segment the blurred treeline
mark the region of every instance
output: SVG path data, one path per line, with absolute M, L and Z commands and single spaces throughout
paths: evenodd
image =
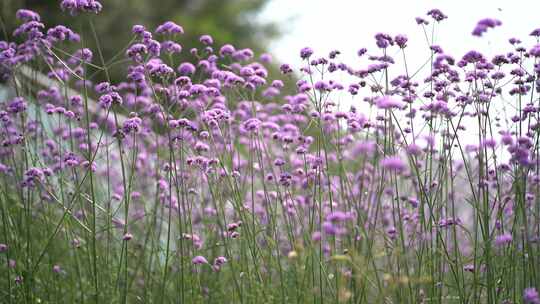
M 100 46 L 106 61 L 125 49 L 132 38 L 131 29 L 134 24 L 142 24 L 152 31 L 160 24 L 166 21 L 171 20 L 183 26 L 185 34 L 180 37 L 178 42 L 183 46 L 182 54 L 175 56 L 176 63 L 187 61 L 195 62 L 195 58 L 189 53 L 190 47 L 201 46 L 198 40 L 201 34 L 210 34 L 214 39 L 214 47 L 216 51 L 225 43 L 233 44 L 237 48 L 252 48 L 257 56 L 266 51 L 268 42 L 280 34 L 275 23 L 261 23 L 256 17 L 270 0 L 99 0 L 103 5 L 103 11 L 94 20 L 96 31 L 99 35 Z M 15 11 L 20 8 L 26 8 L 38 12 L 47 27 L 63 24 L 68 26 L 78 33 L 83 33 L 87 38 L 84 42 L 86 46 L 94 50 L 94 63 L 100 64 L 95 40 L 84 16 L 71 16 L 66 12 L 60 10 L 60 0 L 0 0 L 0 13 L 4 29 L 10 40 L 14 39 L 11 34 L 18 23 L 15 19 Z M 113 82 L 122 80 L 125 70 L 119 65 L 110 71 Z M 271 76 L 277 72 L 276 64 L 269 68 Z M 102 80 L 106 76 L 102 74 L 96 76 Z M 118 58 L 125 58 L 123 52 Z

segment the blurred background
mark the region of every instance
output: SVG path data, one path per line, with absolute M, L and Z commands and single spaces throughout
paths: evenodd
M 442 46 L 443 50 L 457 58 L 473 48 L 482 51 L 488 56 L 509 51 L 508 37 L 519 37 L 529 46 L 536 41 L 527 35 L 534 29 L 540 27 L 540 1 L 532 0 L 404 0 L 384 0 L 374 1 L 352 0 L 129 0 L 100 0 L 105 7 L 96 22 L 105 58 L 110 58 L 125 47 L 131 39 L 130 29 L 135 24 L 142 24 L 153 30 L 164 21 L 172 20 L 183 26 L 186 33 L 181 39 L 184 49 L 180 61 L 194 60 L 188 53 L 190 46 L 198 45 L 198 37 L 202 34 L 211 34 L 214 38 L 216 48 L 228 42 L 239 48 L 251 48 L 259 55 L 264 52 L 270 52 L 275 60 L 270 72 L 275 74 L 280 63 L 300 64 L 299 51 L 304 46 L 311 46 L 318 56 L 324 56 L 334 49 L 342 51 L 341 60 L 354 66 L 358 60 L 356 50 L 366 46 L 372 55 L 377 53 L 373 37 L 378 32 L 385 32 L 392 35 L 405 34 L 409 37 L 407 60 L 411 69 L 421 66 L 430 55 L 424 31 L 413 21 L 416 16 L 424 16 L 429 9 L 440 8 L 449 18 L 437 26 L 433 35 L 436 44 Z M 71 24 L 76 31 L 80 31 L 81 22 L 77 24 L 77 20 L 59 10 L 59 0 L 0 0 L 1 17 L 9 34 L 17 24 L 13 17 L 16 9 L 24 7 L 37 11 L 47 26 L 59 24 Z M 477 21 L 487 17 L 500 19 L 504 25 L 489 32 L 481 38 L 470 35 Z M 86 41 L 94 49 L 93 41 Z
M 251 48 L 259 55 L 267 50 L 270 41 L 279 37 L 279 32 L 275 23 L 269 20 L 262 22 L 258 17 L 268 4 L 269 0 L 168 0 L 100 0 L 104 7 L 98 17 L 94 19 L 102 50 L 106 60 L 123 51 L 132 38 L 131 29 L 133 25 L 138 24 L 146 26 L 149 30 L 154 31 L 156 27 L 166 21 L 171 20 L 183 26 L 185 32 L 180 41 L 184 49 L 178 61 L 194 61 L 188 50 L 193 46 L 200 46 L 198 40 L 201 34 L 210 34 L 214 39 L 214 44 L 216 48 L 226 43 L 232 44 L 237 48 Z M 43 23 L 48 27 L 64 23 L 77 32 L 83 31 L 87 37 L 94 37 L 86 34 L 89 30 L 86 22 L 79 22 L 81 18 L 71 16 L 67 13 L 61 11 L 59 6 L 60 0 L 0 0 L 0 7 L 1 17 L 8 36 L 12 33 L 18 23 L 15 19 L 15 11 L 20 8 L 26 8 L 36 11 L 41 15 Z M 93 39 L 87 39 L 86 44 L 93 50 L 97 50 Z M 119 81 L 121 76 L 120 72 L 113 73 L 112 77 Z
M 407 59 L 413 66 L 422 64 L 430 54 L 422 28 L 416 24 L 415 17 L 423 17 L 431 22 L 431 18 L 426 17 L 427 11 L 434 8 L 439 9 L 449 17 L 436 26 L 434 34 L 435 43 L 441 46 L 445 52 L 459 58 L 473 48 L 490 55 L 509 52 L 508 37 L 519 37 L 528 46 L 538 42 L 528 34 L 540 26 L 540 1 L 536 0 L 382 0 L 375 1 L 359 0 L 270 0 L 258 18 L 262 22 L 272 22 L 282 29 L 281 35 L 270 41 L 269 48 L 278 60 L 299 62 L 299 49 L 308 45 L 315 50 L 316 55 L 327 55 L 330 50 L 337 49 L 342 52 L 342 60 L 352 64 L 357 61 L 356 50 L 366 46 L 371 54 L 377 54 L 374 36 L 378 31 L 392 35 L 401 34 L 408 36 Z M 487 17 L 502 20 L 502 26 L 488 32 L 481 38 L 472 36 L 471 32 L 479 20 Z M 431 36 L 431 24 L 427 35 Z

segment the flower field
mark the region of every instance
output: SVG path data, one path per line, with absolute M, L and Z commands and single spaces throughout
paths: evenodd
M 125 36 L 131 41 L 112 58 L 105 58 L 100 49 L 87 49 L 89 40 L 98 45 L 105 34 L 95 31 L 103 7 L 97 0 L 62 0 L 58 6 L 70 19 L 70 24 L 48 26 L 37 13 L 24 9 L 14 12 L 19 22 L 14 41 L 0 41 L 0 78 L 5 95 L 0 93 L 0 303 L 517 303 L 540 304 L 540 28 L 523 37 L 509 38 L 506 49 L 487 54 L 472 50 L 464 54 L 447 54 L 432 34 L 448 17 L 437 8 L 416 19 L 419 31 L 425 34 L 425 41 L 409 41 L 406 35 L 374 34 L 374 47 L 318 53 L 309 47 L 297 50 L 301 65 L 278 63 L 280 77 L 269 77 L 269 66 L 277 64 L 269 54 L 255 54 L 250 48 L 215 44 L 212 35 L 201 35 L 198 45 L 183 45 L 184 27 L 168 20 L 154 30 L 138 24 Z M 420 67 L 407 64 L 409 43 L 424 44 L 431 54 Z M 485 18 L 466 35 L 482 36 L 504 25 L 499 19 Z M 124 78 L 114 83 L 108 75 L 112 69 L 122 69 Z M 356 62 L 341 61 L 341 52 L 357 52 Z M 193 61 L 177 62 L 179 53 L 189 53 Z

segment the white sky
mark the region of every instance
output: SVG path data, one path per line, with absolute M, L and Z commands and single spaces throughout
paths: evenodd
M 489 58 L 493 55 L 505 53 L 512 50 L 507 38 L 514 37 L 521 39 L 528 50 L 537 41 L 528 35 L 532 30 L 540 27 L 540 0 L 384 0 L 372 1 L 350 0 L 272 0 L 261 16 L 262 21 L 268 20 L 276 23 L 282 28 L 283 36 L 269 46 L 277 62 L 293 64 L 297 70 L 300 65 L 299 50 L 307 46 L 314 48 L 315 56 L 327 56 L 329 51 L 336 49 L 341 51 L 340 60 L 356 68 L 365 68 L 368 63 L 365 58 L 360 62 L 355 52 L 362 47 L 368 47 L 368 54 L 381 56 L 381 51 L 375 45 L 374 35 L 379 32 L 387 33 L 393 36 L 397 34 L 405 34 L 409 39 L 406 51 L 409 71 L 415 71 L 429 58 L 430 52 L 422 29 L 415 21 L 415 17 L 420 16 L 433 23 L 432 18 L 425 16 L 428 10 L 437 8 L 450 17 L 437 25 L 435 35 L 435 44 L 440 45 L 446 53 L 458 60 L 468 51 L 474 49 L 480 51 Z M 479 20 L 487 17 L 502 20 L 502 26 L 490 30 L 481 38 L 472 36 L 471 32 Z M 388 53 L 396 59 L 396 65 L 391 68 L 396 73 L 404 74 L 401 53 Z M 353 101 L 349 95 L 344 93 L 339 103 L 345 107 Z M 347 87 L 351 79 L 345 76 L 339 77 L 335 80 L 341 81 Z M 422 82 L 424 76 L 414 80 Z M 499 109 L 498 113 L 504 113 L 506 109 Z M 476 137 L 471 137 L 470 141 L 475 143 Z
M 414 18 L 420 16 L 430 20 L 425 15 L 429 9 L 438 8 L 450 17 L 439 25 L 436 34 L 436 43 L 442 46 L 445 51 L 457 58 L 462 56 L 467 51 L 474 48 L 483 51 L 487 55 L 508 50 L 507 39 L 513 36 L 519 37 L 525 42 L 533 43 L 533 39 L 527 35 L 534 29 L 540 27 L 540 0 L 422 0 L 384 0 L 372 1 L 350 0 L 272 0 L 262 15 L 262 20 L 271 20 L 280 25 L 284 35 L 271 44 L 271 51 L 280 62 L 299 63 L 299 50 L 308 45 L 321 55 L 325 55 L 332 49 L 339 49 L 343 54 L 343 60 L 347 62 L 355 59 L 356 50 L 365 46 L 374 53 L 376 52 L 373 36 L 378 32 L 393 34 L 406 34 L 409 38 L 408 60 L 415 62 L 423 62 L 427 57 L 426 43 L 420 26 L 416 25 Z M 489 32 L 481 39 L 470 34 L 478 20 L 486 17 L 497 18 L 503 22 L 502 26 Z

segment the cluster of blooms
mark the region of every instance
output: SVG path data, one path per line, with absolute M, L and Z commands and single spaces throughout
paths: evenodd
M 538 263 L 540 223 L 539 170 L 540 94 L 540 44 L 527 48 L 516 37 L 509 40 L 512 50 L 491 58 L 474 50 L 456 59 L 437 45 L 429 45 L 433 60 L 423 80 L 398 69 L 390 49 L 406 53 L 409 40 L 405 35 L 375 34 L 375 49 L 361 48 L 357 53 L 362 63 L 348 64 L 341 61 L 339 49 L 321 57 L 309 46 L 299 51 L 302 67 L 280 64 L 283 79 L 270 79 L 271 56 L 264 54 L 257 59 L 253 51 L 228 44 L 218 47 L 209 35 L 200 36 L 200 44 L 190 49 L 193 62 L 177 62 L 162 59 L 185 51 L 180 39 L 185 29 L 169 20 L 152 31 L 139 24 L 132 27 L 133 42 L 124 52 L 129 62 L 124 81 L 118 83 L 81 81 L 89 64 L 98 65 L 90 49 L 78 49 L 61 62 L 53 46 L 64 41 L 79 41 L 79 35 L 61 24 L 46 30 L 37 13 L 21 9 L 16 16 L 23 24 L 14 31 L 22 43 L 0 41 L 0 79 L 10 81 L 22 65 L 47 62 L 49 78 L 89 93 L 85 96 L 68 94 L 67 87 L 49 86 L 27 96 L 16 96 L 0 103 L 0 178 L 12 181 L 13 200 L 33 208 L 26 219 L 38 218 L 49 224 L 70 216 L 87 231 L 93 229 L 97 240 L 117 240 L 120 260 L 135 257 L 146 264 L 145 245 L 165 240 L 158 259 L 142 267 L 114 265 L 146 283 L 161 264 L 166 279 L 172 260 L 174 276 L 197 274 L 205 287 L 226 269 L 238 269 L 266 282 L 283 280 L 277 273 L 293 267 L 286 259 L 304 259 L 316 269 L 310 275 L 324 276 L 328 271 L 348 281 L 360 271 L 349 264 L 343 269 L 334 266 L 333 261 L 360 255 L 374 259 L 369 273 L 394 265 L 407 265 L 422 276 L 428 271 L 416 257 L 427 252 L 435 256 L 444 251 L 442 282 L 425 289 L 453 293 L 451 287 L 496 278 L 498 291 L 488 290 L 489 299 L 509 300 L 521 287 L 524 303 L 540 303 L 537 289 L 523 284 L 536 278 L 522 269 L 528 280 L 507 282 L 503 274 L 518 257 Z M 65 254 L 55 256 L 73 260 L 69 250 L 82 250 L 94 246 L 83 229 L 52 237 L 45 248 L 71 246 Z M 62 0 L 61 8 L 71 14 L 101 11 L 101 4 L 93 0 Z M 24 230 L 14 230 L 18 237 L 0 241 L 0 253 L 22 250 Z M 74 268 L 50 256 L 52 273 L 63 275 L 77 272 Z M 496 19 L 483 19 L 472 32 L 478 36 L 502 23 Z M 498 116 L 497 100 L 516 100 L 509 118 Z M 438 9 L 427 12 L 434 26 L 448 17 Z M 13 265 L 15 282 L 24 283 L 25 267 Z M 389 265 L 375 260 L 380 251 L 384 251 Z M 384 270 L 412 277 L 399 267 Z M 416 23 L 425 28 L 431 22 L 418 16 Z M 351 103 L 344 107 L 338 96 L 350 96 Z M 54 227 L 39 232 L 44 240 Z M 479 255 L 488 260 L 468 263 Z M 327 284 L 308 276 L 312 284 Z M 539 39 L 539 28 L 530 34 Z M 55 241 L 62 237 L 70 238 L 69 242 Z M 236 281 L 236 273 L 225 278 Z
M 472 35 L 480 37 L 490 28 L 494 28 L 503 24 L 500 20 L 490 18 L 486 18 L 481 20 L 480 20 L 477 24 L 472 33 Z
M 62 0 L 60 6 L 62 10 L 67 11 L 71 14 L 74 15 L 85 12 L 89 12 L 97 14 L 102 10 L 102 4 L 95 0 Z

